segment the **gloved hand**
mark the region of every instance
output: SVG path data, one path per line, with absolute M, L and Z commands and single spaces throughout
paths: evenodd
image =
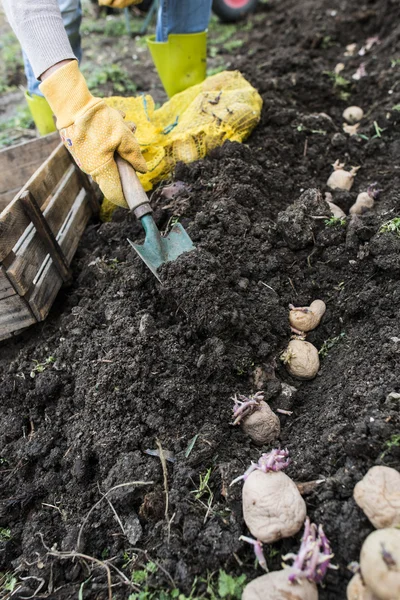
M 105 101 L 95 97 L 90 93 L 85 80 L 79 69 L 77 61 L 73 60 L 58 69 L 42 82 L 40 88 L 47 100 L 57 119 L 56 124 L 65 145 L 73 156 L 79 167 L 97 182 L 106 198 L 115 204 L 126 207 L 117 166 L 114 159 L 115 151 L 138 171 L 142 173 L 147 171 L 146 162 L 141 153 L 139 145 L 132 132 L 134 125 L 123 120 L 123 116 L 116 110 L 106 105 Z
M 144 0 L 98 0 L 99 5 L 102 6 L 108 6 L 108 7 L 121 9 L 131 5 L 138 4 L 139 4 Z

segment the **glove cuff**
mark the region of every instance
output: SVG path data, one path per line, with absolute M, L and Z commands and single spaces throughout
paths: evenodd
M 57 70 L 42 82 L 39 87 L 49 104 L 57 119 L 57 128 L 60 129 L 68 127 L 74 123 L 77 117 L 85 112 L 100 100 L 92 96 L 88 88 L 84 77 L 80 71 L 78 61 L 74 60 Z

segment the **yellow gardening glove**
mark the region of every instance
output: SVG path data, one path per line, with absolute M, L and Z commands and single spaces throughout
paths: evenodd
M 131 5 L 138 4 L 139 4 L 144 0 L 98 0 L 99 5 L 102 6 L 107 6 L 113 8 L 117 8 L 121 9 Z
M 116 204 L 127 208 L 114 155 L 116 152 L 136 170 L 144 174 L 147 170 L 146 162 L 141 153 L 139 145 L 132 132 L 133 124 L 124 122 L 123 117 L 120 112 L 106 105 L 103 99 L 94 97 L 89 91 L 85 80 L 78 67 L 78 62 L 74 60 L 54 72 L 40 85 L 40 89 L 46 98 L 57 119 L 56 124 L 64 144 L 72 155 L 80 168 L 97 182 L 106 198 Z

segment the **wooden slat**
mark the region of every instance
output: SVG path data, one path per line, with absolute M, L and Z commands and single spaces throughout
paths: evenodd
M 42 207 L 72 162 L 68 152 L 61 143 L 52 153 L 49 157 L 22 188 L 21 192 L 29 189 L 38 201 L 40 207 Z M 9 205 L 0 215 L 0 263 L 6 257 L 23 233 L 29 224 L 29 220 L 24 211 L 19 199 L 19 194 L 12 201 Z
M 8 278 L 3 268 L 0 265 L 0 301 L 4 298 L 8 297 L 15 294 L 15 290 Z
M 8 338 L 16 331 L 29 326 L 37 322 L 36 318 L 34 317 L 25 300 L 16 294 L 0 300 L 0 340 Z
M 60 138 L 58 132 L 4 149 L 0 151 L 0 203 L 2 199 L 1 195 L 9 192 L 15 189 L 17 193 L 43 162 L 49 157 L 51 153 L 60 143 Z
M 92 213 L 86 191 L 82 189 L 75 201 L 73 206 L 57 238 L 63 252 L 69 264 L 71 262 L 77 248 L 81 236 Z M 50 258 L 48 258 L 42 271 L 35 282 L 34 290 L 28 296 L 30 306 L 34 314 L 39 321 L 45 319 L 62 284 L 62 279 Z
M 27 293 L 40 268 L 48 253 L 45 246 L 36 230 L 28 227 L 23 235 L 18 242 L 18 247 L 14 248 L 15 258 L 9 266 L 6 273 L 14 285 L 18 293 L 23 296 Z M 61 181 L 59 186 L 44 211 L 44 215 L 51 230 L 56 237 L 59 230 L 66 218 L 80 189 L 80 183 L 76 169 L 72 163 Z

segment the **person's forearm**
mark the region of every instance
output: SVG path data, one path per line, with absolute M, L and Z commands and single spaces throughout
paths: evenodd
M 59 8 L 56 0 L 2 0 L 8 18 L 22 46 L 32 65 L 35 76 L 42 79 L 51 74 L 52 67 L 59 65 L 64 61 L 76 59 L 74 55 L 65 30 Z

